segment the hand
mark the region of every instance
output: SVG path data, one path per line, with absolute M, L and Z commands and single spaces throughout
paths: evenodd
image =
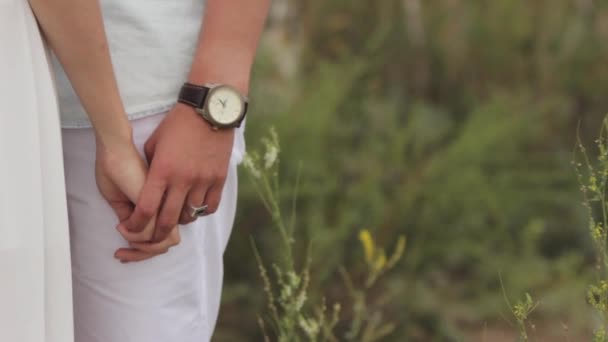
M 146 165 L 138 153 L 128 134 L 124 139 L 115 137 L 111 139 L 97 139 L 96 160 L 96 181 L 101 194 L 108 202 L 118 217 L 119 221 L 123 221 L 130 217 L 134 209 L 134 203 L 138 196 L 145 181 L 146 173 Z M 138 233 L 128 232 L 119 225 L 119 231 L 126 240 L 130 242 L 132 248 L 121 248 L 115 253 L 115 257 L 123 262 L 144 260 L 165 252 L 170 247 L 180 242 L 179 231 L 175 229 L 168 238 L 156 244 L 146 244 L 142 242 L 151 240 L 154 232 L 154 219 L 150 224 Z
M 177 223 L 186 224 L 196 220 L 190 216 L 190 206 L 200 206 L 204 204 L 208 206 L 207 214 L 213 214 L 218 208 L 228 168 L 233 143 L 234 129 L 226 130 L 215 130 L 189 106 L 178 103 L 167 115 L 145 145 L 145 152 L 150 164 L 149 173 L 134 211 L 125 224 L 130 231 L 139 232 L 144 231 L 153 218 L 158 214 L 153 241 L 161 241 L 171 233 Z

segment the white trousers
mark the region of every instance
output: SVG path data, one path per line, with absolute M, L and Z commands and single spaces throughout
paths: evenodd
M 217 317 L 220 302 L 223 272 L 222 256 L 230 234 L 235 216 L 237 193 L 237 174 L 235 157 L 231 162 L 219 209 L 212 215 L 201 218 L 191 224 L 179 227 L 183 242 L 165 254 L 142 262 L 123 264 L 112 257 L 116 249 L 127 245 L 115 228 L 118 223 L 116 216 L 98 192 L 94 176 L 95 148 L 94 133 L 92 129 L 63 129 L 64 165 L 66 176 L 71 245 L 74 301 L 75 342 L 200 342 L 210 340 Z M 144 143 L 165 116 L 160 114 L 132 121 L 134 140 L 141 154 Z

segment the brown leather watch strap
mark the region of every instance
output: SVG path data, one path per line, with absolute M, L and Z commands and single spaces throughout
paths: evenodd
M 179 94 L 178 102 L 182 103 L 187 104 L 196 108 L 202 108 L 204 104 L 205 99 L 210 89 L 207 87 L 193 84 L 189 83 L 185 83 L 182 87 Z

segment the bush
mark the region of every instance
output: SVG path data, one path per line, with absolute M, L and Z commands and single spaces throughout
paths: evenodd
M 464 338 L 488 325 L 504 325 L 505 306 L 499 279 L 500 271 L 508 294 L 520 297 L 529 291 L 542 302 L 533 315 L 550 325 L 549 330 L 562 331 L 558 322 L 565 321 L 572 329 L 589 330 L 588 311 L 583 301 L 593 259 L 592 243 L 584 231 L 586 214 L 581 205 L 571 164 L 577 122 L 581 121 L 582 143 L 590 143 L 608 102 L 603 94 L 608 78 L 606 59 L 608 10 L 598 3 L 591 12 L 582 1 L 577 6 L 566 0 L 533 3 L 522 1 L 454 1 L 420 2 L 419 25 L 405 20 L 414 7 L 400 7 L 408 1 L 365 2 L 312 0 L 299 5 L 296 34 L 287 39 L 286 49 L 296 47 L 300 59 L 296 74 L 281 74 L 276 66 L 281 57 L 270 44 L 264 44 L 255 74 L 247 136 L 252 150 L 269 125 L 275 126 L 282 142 L 278 201 L 283 209 L 290 208 L 295 178 L 300 177 L 294 258 L 298 263 L 304 262 L 309 241 L 312 245 L 311 282 L 308 289 L 312 302 L 353 304 L 338 270 L 343 266 L 359 284 L 367 273 L 357 233 L 367 227 L 381 245 L 392 245 L 399 234 L 408 236 L 408 248 L 403 262 L 369 291 L 368 301 L 382 304 L 383 312 L 397 325 L 387 341 Z M 278 260 L 278 236 L 249 182 L 243 178 L 237 222 L 226 256 L 226 284 L 217 340 L 262 340 L 256 316 L 264 311 L 265 299 L 248 239 L 254 236 L 263 260 Z M 347 336 L 348 324 L 338 324 L 335 336 Z

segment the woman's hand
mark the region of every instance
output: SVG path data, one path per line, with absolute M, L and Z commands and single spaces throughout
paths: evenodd
M 146 178 L 146 166 L 132 143 L 129 123 L 125 114 L 113 69 L 99 1 L 57 0 L 29 0 L 45 37 L 60 61 L 90 120 L 97 135 L 97 147 L 96 176 L 98 187 L 104 198 L 109 202 L 121 221 L 129 217 Z M 162 239 L 158 243 L 142 245 L 135 249 L 119 249 L 114 256 L 123 261 L 138 261 L 157 255 L 179 242 L 179 232 L 173 228 L 171 234 Z M 150 241 L 154 230 L 154 222 L 147 225 L 143 232 L 136 234 L 119 230 L 124 237 L 130 242 Z
M 147 171 L 147 166 L 133 144 L 129 130 L 126 134 L 111 137 L 97 138 L 96 164 L 96 176 L 97 184 L 101 194 L 111 206 L 121 222 L 129 218 L 134 209 L 134 205 L 145 182 Z M 179 229 L 172 229 L 171 234 L 161 241 L 153 243 L 147 243 L 153 239 L 155 224 L 155 218 L 148 223 L 143 231 L 135 233 L 126 230 L 120 226 L 119 231 L 124 238 L 130 243 L 131 248 L 121 248 L 117 250 L 114 256 L 122 262 L 141 261 L 164 253 L 171 247 L 180 243 Z

